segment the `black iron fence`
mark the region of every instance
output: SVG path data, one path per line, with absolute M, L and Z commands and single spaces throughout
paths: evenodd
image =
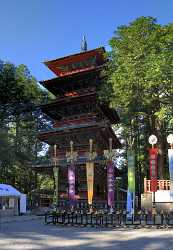
M 82 211 L 72 211 L 60 210 L 62 211 L 58 211 L 50 213 L 46 213 L 45 216 L 45 223 L 48 224 L 53 223 L 51 224 L 56 224 L 76 226 L 93 226 L 110 227 L 132 226 L 141 227 L 146 226 L 169 227 L 173 227 L 173 214 L 171 213 L 158 213 L 160 214 L 154 213 L 147 213 L 139 211 L 134 214 L 129 215 L 131 214 L 126 213 L 126 211 L 119 211 L 112 213 L 107 212 L 103 211 L 89 212 L 81 210 Z

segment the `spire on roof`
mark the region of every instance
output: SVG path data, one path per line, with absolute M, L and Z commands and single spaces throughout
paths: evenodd
M 87 51 L 87 42 L 85 36 L 83 36 L 81 44 L 81 51 L 84 51 L 82 52 Z

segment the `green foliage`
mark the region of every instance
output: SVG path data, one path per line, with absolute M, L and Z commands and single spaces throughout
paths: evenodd
M 123 107 L 123 111 L 127 114 L 132 116 L 137 112 L 145 113 L 153 115 L 157 118 L 162 119 L 164 118 L 163 113 L 167 108 L 171 108 L 173 88 L 173 69 L 172 71 L 173 63 L 173 55 L 172 51 L 173 47 L 173 24 L 165 26 L 158 25 L 155 19 L 150 17 L 142 17 L 137 19 L 128 26 L 120 26 L 114 36 L 110 41 L 113 52 L 111 54 L 111 58 L 114 64 L 110 63 L 109 67 L 112 72 L 111 76 L 109 77 L 109 81 L 114 91 L 112 99 L 112 105 Z M 113 64 L 114 69 L 112 69 Z
M 52 176 L 46 175 L 39 175 L 38 178 L 39 180 L 37 181 L 41 184 L 39 185 L 41 190 L 48 190 L 54 192 L 54 178 L 53 180 Z
M 108 55 L 109 61 L 105 72 L 107 76 L 106 80 L 108 89 L 113 90 L 105 97 L 110 101 L 110 105 L 119 110 L 121 118 L 122 124 L 127 131 L 129 131 L 126 136 L 129 137 L 129 133 L 135 138 L 134 145 L 137 152 L 138 163 L 141 169 L 146 171 L 146 160 L 145 155 L 147 151 L 147 146 L 148 136 L 153 132 L 158 138 L 158 145 L 161 153 L 159 157 L 159 162 L 160 170 L 159 174 L 162 179 L 163 175 L 163 168 L 166 164 L 165 159 L 166 157 L 165 136 L 169 124 L 170 127 L 172 123 L 173 91 L 173 24 L 163 25 L 158 24 L 154 18 L 150 17 L 141 17 L 138 18 L 127 26 L 122 26 L 118 27 L 113 37 L 110 41 L 110 45 L 112 50 Z M 104 87 L 100 93 L 101 99 L 104 92 Z M 143 140 L 140 139 L 140 133 L 143 137 Z M 132 124 L 134 120 L 136 124 Z
M 25 65 L 20 65 L 16 68 L 13 64 L 0 61 L 0 182 L 11 184 L 15 186 L 21 191 L 28 194 L 31 190 L 36 188 L 37 182 L 35 175 L 31 168 L 32 161 L 36 159 L 38 149 L 41 148 L 41 144 L 37 140 L 38 123 L 39 123 L 38 119 L 39 115 L 35 115 L 37 104 L 43 101 L 48 94 L 39 87 L 34 77 L 30 75 L 29 71 Z

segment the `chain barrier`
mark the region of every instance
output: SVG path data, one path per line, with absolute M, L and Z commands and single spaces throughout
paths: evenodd
M 139 211 L 134 214 L 129 214 L 125 211 L 117 211 L 113 213 L 109 213 L 102 210 L 100 211 L 91 212 L 80 210 L 82 211 L 70 211 L 62 210 L 58 211 L 58 209 L 56 212 L 48 213 L 45 214 L 45 224 L 51 224 L 49 223 L 55 224 L 75 226 L 79 226 L 108 227 L 120 227 L 124 226 L 128 227 L 129 226 L 144 227 L 155 226 L 159 228 L 160 227 L 173 227 L 173 214 L 169 213 L 150 213 Z

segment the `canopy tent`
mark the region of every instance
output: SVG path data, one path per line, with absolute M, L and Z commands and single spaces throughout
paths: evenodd
M 20 201 L 19 205 L 19 209 L 20 213 L 26 213 L 26 195 L 18 191 L 17 189 L 10 185 L 6 184 L 0 184 L 0 200 L 3 199 L 8 199 L 8 201 L 9 207 L 13 206 L 14 208 L 14 202 L 13 200 L 18 200 Z M 11 205 L 9 204 L 13 204 L 13 205 Z
M 0 197 L 3 196 L 7 197 L 10 196 L 14 196 L 19 197 L 23 194 L 21 193 L 16 189 L 10 185 L 4 184 L 0 184 Z

